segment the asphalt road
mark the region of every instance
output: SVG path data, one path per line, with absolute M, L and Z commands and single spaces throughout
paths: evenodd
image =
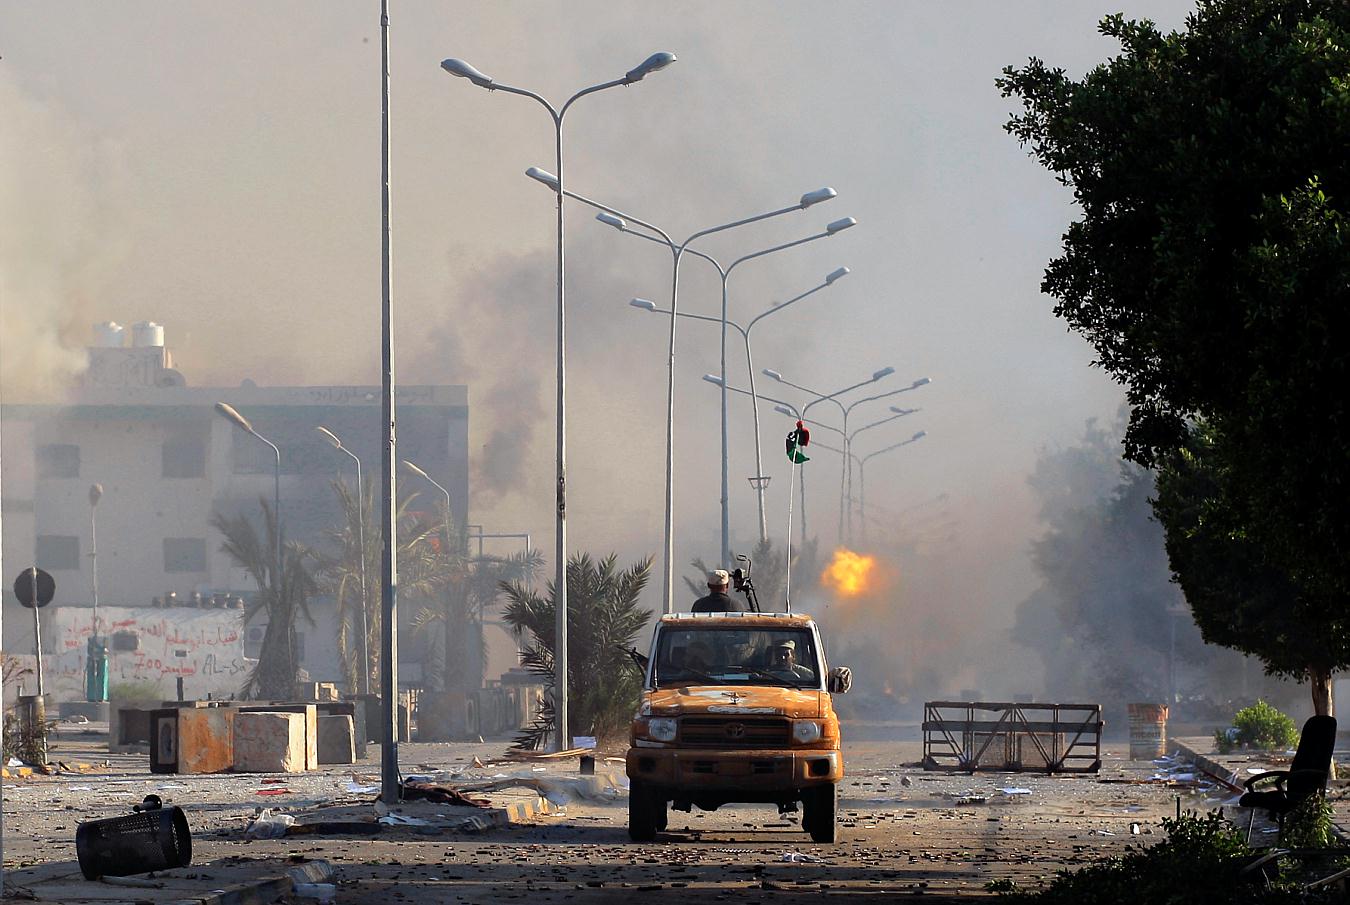
M 1175 812 L 1179 795 L 1185 808 L 1214 808 L 1232 796 L 1216 790 L 1149 782 L 1159 767 L 1123 759 L 1125 745 L 1107 745 L 1101 775 L 1058 777 L 1027 774 L 934 775 L 917 768 L 920 746 L 914 741 L 864 741 L 845 744 L 847 777 L 841 791 L 840 843 L 818 846 L 800 829 L 797 814 L 779 815 L 774 807 L 726 807 L 715 812 L 671 813 L 669 830 L 651 844 L 633 845 L 626 835 L 626 796 L 570 801 L 553 813 L 478 834 L 393 831 L 373 838 L 311 837 L 248 841 L 242 831 L 259 806 L 282 807 L 299 816 L 338 803 L 371 812 L 373 795 L 350 794 L 351 769 L 282 777 L 250 775 L 170 776 L 147 774 L 144 756 L 115 758 L 97 775 L 35 779 L 6 785 L 6 859 L 9 864 L 74 858 L 73 835 L 79 820 L 115 815 L 151 791 L 187 808 L 194 831 L 194 864 L 225 857 L 326 858 L 336 869 L 341 903 L 605 902 L 631 899 L 795 902 L 830 897 L 922 896 L 927 901 L 986 895 L 991 880 L 1034 885 L 1058 870 L 1161 838 L 1160 819 Z M 523 769 L 527 776 L 575 777 L 576 762 L 543 767 L 492 763 L 505 746 L 414 743 L 401 748 L 406 770 L 451 770 L 469 782 Z M 92 756 L 97 743 L 71 739 L 62 750 L 71 758 Z M 378 776 L 377 763 L 358 765 L 359 773 Z M 488 765 L 471 767 L 475 755 Z

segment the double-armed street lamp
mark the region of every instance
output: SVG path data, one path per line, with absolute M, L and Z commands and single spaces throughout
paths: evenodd
M 772 379 L 816 397 L 803 409 L 803 413 L 816 403 L 826 401 L 832 401 L 841 413 L 843 421 L 843 433 L 845 440 L 845 452 L 848 452 L 848 421 L 851 411 L 859 405 L 913 390 L 931 383 L 931 379 L 927 377 L 920 378 L 905 387 L 856 400 L 846 405 L 836 398 L 843 393 L 823 395 L 816 391 L 787 380 L 780 372 L 766 369 L 762 372 Z M 849 532 L 851 536 L 851 507 L 847 502 L 850 491 L 851 465 L 848 455 L 845 455 L 841 470 L 841 502 L 838 535 L 839 543 L 845 542 L 845 522 L 846 510 L 850 521 Z
M 859 520 L 862 526 L 863 538 L 865 543 L 867 538 L 867 520 L 865 504 L 865 468 L 868 461 L 879 456 L 901 448 L 927 437 L 927 432 L 922 430 L 905 440 L 875 451 L 861 458 L 851 451 L 846 454 L 852 463 L 858 465 L 859 479 L 859 490 L 858 494 L 859 508 Z M 844 450 L 822 443 L 816 443 L 821 448 L 844 455 Z M 889 418 L 881 422 L 893 420 Z
M 357 542 L 358 546 L 361 634 L 361 654 L 363 667 L 360 693 L 364 696 L 370 696 L 370 661 L 369 656 L 367 602 L 367 574 L 365 532 L 365 500 L 362 463 L 359 457 L 343 445 L 340 439 L 330 430 L 322 426 L 317 426 L 316 431 L 337 450 L 351 458 L 356 469 L 357 507 Z
M 824 238 L 829 238 L 855 225 L 857 221 L 850 216 L 829 223 L 822 232 L 789 242 L 776 245 L 738 258 L 725 267 L 713 256 L 694 249 L 688 249 L 687 253 L 707 261 L 717 270 L 721 283 L 721 318 L 712 319 L 721 323 L 720 348 L 720 375 L 725 382 L 727 376 L 726 357 L 727 326 L 736 326 L 728 320 L 728 285 L 730 276 L 737 266 L 748 261 Z M 725 387 L 721 393 L 721 430 L 722 460 L 721 479 L 722 563 L 725 568 L 731 565 L 729 514 L 728 395 Z M 761 542 L 767 541 L 767 524 L 765 515 L 763 490 L 770 479 L 763 474 L 762 461 L 757 455 L 756 476 L 750 480 L 757 491 Z M 662 238 L 630 230 L 622 217 L 603 211 L 595 219 L 629 235 L 663 245 Z M 827 285 L 849 272 L 847 268 L 841 268 L 827 279 Z M 783 307 L 798 299 L 793 299 L 777 307 Z M 750 389 L 754 390 L 752 369 Z M 755 431 L 758 438 L 758 423 Z M 758 420 L 757 408 L 754 415 Z
M 673 613 L 674 570 L 673 531 L 674 490 L 673 483 L 675 368 L 675 351 L 680 263 L 693 242 L 706 236 L 808 208 L 837 196 L 833 188 L 825 187 L 804 194 L 792 205 L 697 231 L 679 243 L 666 231 L 645 220 L 576 193 L 566 192 L 567 196 L 597 209 L 613 218 L 603 221 L 626 231 L 627 221 L 637 224 L 659 237 L 658 241 L 667 246 L 672 254 L 668 372 L 664 546 L 663 569 L 663 613 Z M 531 167 L 525 174 L 560 193 L 558 178 L 537 167 Z
M 776 304 L 755 317 L 745 327 L 726 318 L 725 290 L 726 284 L 725 275 L 723 281 L 723 314 L 721 318 L 683 312 L 679 312 L 678 316 L 721 324 L 724 328 L 730 326 L 740 333 L 744 342 L 753 415 L 756 464 L 756 476 L 749 479 L 757 494 L 760 542 L 767 542 L 767 523 L 765 507 L 765 489 L 769 479 L 764 473 L 760 437 L 760 427 L 755 385 L 755 373 L 749 335 L 759 321 L 831 285 L 851 271 L 846 267 L 840 267 L 826 276 L 822 283 L 784 302 Z M 723 564 L 730 562 L 729 518 L 727 479 L 728 469 L 728 455 L 726 411 L 726 395 L 733 390 L 727 386 L 725 370 L 725 353 L 723 344 L 722 373 L 715 383 L 721 388 L 723 421 L 722 464 L 722 542 Z M 657 313 L 669 315 L 672 311 L 657 307 L 655 303 L 645 299 L 635 298 L 629 303 L 634 307 Z M 691 254 L 711 260 L 724 275 L 730 268 L 725 271 L 710 257 L 691 250 Z
M 490 91 L 498 90 L 532 99 L 547 110 L 553 122 L 555 135 L 556 253 L 557 424 L 556 431 L 555 632 L 555 751 L 565 750 L 570 744 L 568 713 L 567 569 L 566 518 L 565 368 L 565 273 L 563 204 L 564 196 L 563 124 L 566 113 L 579 98 L 614 87 L 631 85 L 678 60 L 673 53 L 657 52 L 620 78 L 591 86 L 575 93 L 560 106 L 555 106 L 538 93 L 497 82 L 460 59 L 446 59 L 440 65 L 445 71 Z

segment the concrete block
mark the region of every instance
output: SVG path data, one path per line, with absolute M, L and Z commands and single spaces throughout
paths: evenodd
M 297 703 L 293 704 L 281 704 L 251 705 L 240 708 L 245 712 L 287 712 L 303 715 L 305 728 L 305 770 L 313 770 L 318 768 L 317 741 L 317 706 L 312 703 Z
M 276 712 L 245 712 L 237 713 L 234 720 L 234 770 L 246 772 L 303 772 L 306 768 L 306 721 L 304 713 Z
M 182 708 L 177 712 L 179 749 L 178 754 L 178 773 L 188 774 L 215 773 L 231 769 L 234 763 L 233 740 L 233 725 L 237 712 L 234 708 L 216 707 L 207 709 Z
M 319 764 L 351 764 L 356 762 L 356 753 L 354 725 L 353 717 L 349 715 L 326 715 L 318 717 L 317 746 Z

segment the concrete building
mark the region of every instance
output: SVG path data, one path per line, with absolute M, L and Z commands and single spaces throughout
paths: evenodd
M 160 326 L 138 323 L 128 344 L 120 327 L 100 324 L 83 383 L 63 406 L 8 403 L 3 407 L 3 548 L 6 571 L 15 572 L 34 561 L 57 579 L 56 607 L 87 607 L 92 602 L 90 485 L 104 489 L 97 506 L 99 604 L 114 607 L 148 607 L 174 598 L 183 606 L 198 596 L 250 597 L 254 582 L 221 551 L 221 536 L 208 525 L 212 511 L 259 513 L 259 498 L 272 499 L 274 462 L 272 450 L 214 412 L 217 401 L 232 405 L 281 450 L 281 504 L 284 536 L 318 547 L 327 545 L 327 533 L 341 523 L 333 480 L 355 481 L 354 464 L 314 430 L 326 426 L 362 460 L 368 486 L 379 483 L 381 440 L 380 388 L 363 386 L 260 387 L 247 380 L 237 387 L 192 387 L 174 367 Z M 403 386 L 397 391 L 398 455 L 417 463 L 450 491 L 454 515 L 463 523 L 468 509 L 468 389 L 463 386 Z M 340 680 L 333 604 L 322 600 L 315 603 L 316 627 L 300 627 L 301 663 L 315 681 Z M 32 652 L 32 617 L 14 598 L 10 575 L 4 578 L 4 650 L 19 655 Z M 432 512 L 442 503 L 440 493 L 416 477 L 400 475 L 400 491 L 419 494 L 413 508 Z M 405 632 L 399 651 L 407 679 L 418 681 L 423 644 Z M 255 655 L 262 627 L 251 625 L 244 635 L 245 655 Z M 412 618 L 412 606 L 400 606 L 403 619 Z

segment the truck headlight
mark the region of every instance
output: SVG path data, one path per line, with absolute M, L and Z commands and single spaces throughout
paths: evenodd
M 805 744 L 814 742 L 820 739 L 821 735 L 821 727 L 818 722 L 810 721 L 796 721 L 793 726 L 793 737 L 796 742 Z
M 648 736 L 656 741 L 669 742 L 674 740 L 676 736 L 676 720 L 671 718 L 655 718 L 648 721 L 647 732 Z

